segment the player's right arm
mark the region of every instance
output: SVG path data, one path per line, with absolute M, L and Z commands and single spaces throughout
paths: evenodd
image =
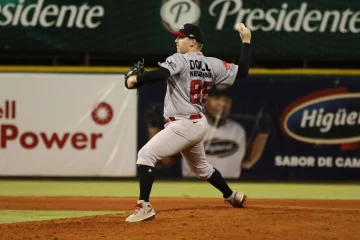
M 239 78 L 246 78 L 248 74 L 250 63 L 251 54 L 250 47 L 251 37 L 251 33 L 249 29 L 242 23 L 236 25 L 236 28 L 239 33 L 240 37 L 242 41 L 242 45 L 241 52 L 238 64 L 238 71 L 236 77 Z
M 232 64 L 213 58 L 214 64 L 215 84 L 219 84 L 220 83 L 232 85 L 236 78 L 246 78 L 248 75 L 250 64 L 251 51 L 250 47 L 251 37 L 251 33 L 249 29 L 245 25 L 241 23 L 242 24 L 237 24 L 236 28 L 239 32 L 242 43 L 241 52 L 238 64 Z

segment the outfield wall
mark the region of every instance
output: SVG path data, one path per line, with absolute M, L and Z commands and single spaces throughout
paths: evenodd
M 134 176 L 136 172 L 135 165 L 128 163 L 136 158 L 137 129 L 136 123 L 137 115 L 136 110 L 137 100 L 135 91 L 126 91 L 123 82 L 123 78 L 120 74 L 58 73 L 0 73 L 0 175 L 17 176 Z
M 161 83 L 145 86 L 138 92 L 125 90 L 123 73 L 128 68 L 46 67 L 0 67 L 0 176 L 48 176 L 71 177 L 136 177 L 135 163 L 137 151 L 148 141 L 149 111 L 153 125 L 161 131 L 162 125 L 161 106 L 165 92 L 165 84 Z M 360 180 L 360 70 L 322 70 L 308 69 L 304 70 L 292 69 L 282 70 L 252 69 L 248 80 L 236 82 L 231 91 L 232 104 L 229 119 L 234 123 L 230 129 L 234 136 L 229 140 L 229 134 L 223 137 L 222 125 L 209 133 L 205 140 L 207 159 L 228 178 L 252 180 Z M 191 174 L 187 174 L 182 156 L 174 156 L 170 162 L 157 165 L 159 177 L 192 178 Z M 243 128 L 243 136 L 234 130 Z

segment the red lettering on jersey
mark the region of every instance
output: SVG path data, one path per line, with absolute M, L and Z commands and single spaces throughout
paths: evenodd
M 223 64 L 226 69 L 229 70 L 230 68 L 230 64 L 225 61 L 222 61 Z
M 212 82 L 206 82 L 202 83 L 202 81 L 198 79 L 197 80 L 193 80 L 191 81 L 190 92 L 190 102 L 193 104 L 205 103 L 207 101 L 208 93 L 210 90 L 213 84 Z

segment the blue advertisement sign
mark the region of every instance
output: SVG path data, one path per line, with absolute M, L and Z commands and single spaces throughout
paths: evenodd
M 222 173 L 226 179 L 256 180 L 360 180 L 360 82 L 357 76 L 268 76 L 254 75 L 245 80 L 237 80 L 225 95 L 209 96 L 205 106 L 209 127 L 204 140 L 205 150 L 208 161 Z M 139 93 L 138 149 L 142 147 L 152 135 L 163 128 L 162 110 L 166 87 L 165 83 L 157 83 L 142 87 Z M 180 154 L 157 162 L 158 177 L 185 178 L 197 178 L 189 169 Z M 216 119 L 213 114 L 215 110 L 221 108 L 224 113 L 220 119 Z

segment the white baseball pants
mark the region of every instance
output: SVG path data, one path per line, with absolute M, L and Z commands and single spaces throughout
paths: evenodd
M 143 146 L 138 153 L 137 164 L 145 165 L 154 167 L 156 162 L 166 157 L 172 156 L 180 152 L 192 171 L 201 179 L 206 179 L 210 178 L 213 172 L 213 167 L 207 162 L 203 142 L 207 129 L 208 123 L 206 117 L 201 113 L 202 117 L 199 119 L 191 120 L 185 117 L 183 117 L 178 120 L 169 122 L 170 123 L 165 124 L 165 128 L 158 133 Z

